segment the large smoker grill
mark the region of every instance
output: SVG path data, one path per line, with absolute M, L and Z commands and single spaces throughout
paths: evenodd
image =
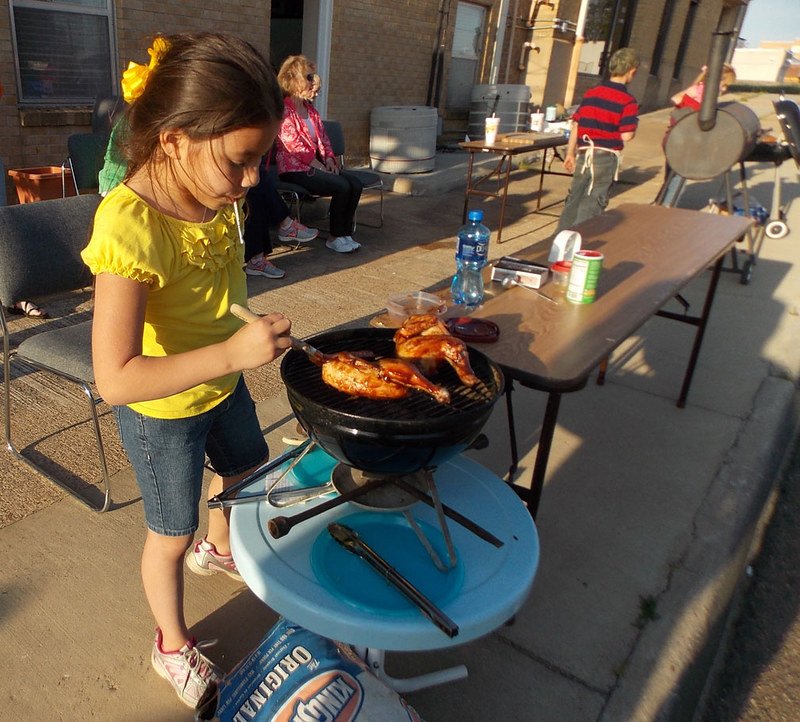
M 734 213 L 734 196 L 731 178 L 731 170 L 738 165 L 744 214 L 751 215 L 751 205 L 747 186 L 745 164 L 749 162 L 774 163 L 775 177 L 769 220 L 762 218 L 756 231 L 748 230 L 748 259 L 740 269 L 737 260 L 737 249 L 732 249 L 733 268 L 728 269 L 740 274 L 742 284 L 748 283 L 765 235 L 776 239 L 789 233 L 781 209 L 779 166 L 792 156 L 800 167 L 800 137 L 797 131 L 797 121 L 800 117 L 796 103 L 782 99 L 774 104 L 784 135 L 784 142 L 759 142 L 760 125 L 758 117 L 747 106 L 733 102 L 717 104 L 716 94 L 710 90 L 719 87 L 725 53 L 731 33 L 713 33 L 705 87 L 710 91 L 705 93 L 698 111 L 685 110 L 675 112 L 674 121 L 665 145 L 665 155 L 670 171 L 656 199 L 656 203 L 670 206 L 675 205 L 687 180 L 711 180 L 722 177 L 725 182 L 727 211 Z

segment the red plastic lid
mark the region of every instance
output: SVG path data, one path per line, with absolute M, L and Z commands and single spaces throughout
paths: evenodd
M 569 272 L 572 265 L 572 261 L 558 261 L 551 266 L 551 270 L 555 272 Z
M 492 342 L 496 341 L 499 335 L 499 327 L 493 321 L 469 317 L 447 318 L 447 324 L 452 335 L 465 341 L 478 342 Z

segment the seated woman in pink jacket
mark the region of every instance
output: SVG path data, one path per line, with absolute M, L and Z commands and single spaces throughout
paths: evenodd
M 276 143 L 276 159 L 279 177 L 284 180 L 301 186 L 313 194 L 331 197 L 329 212 L 330 220 L 330 235 L 326 243 L 327 248 L 340 253 L 349 253 L 361 247 L 352 237 L 355 213 L 362 191 L 362 185 L 358 179 L 339 167 L 319 114 L 311 102 L 316 66 L 303 55 L 287 57 L 278 74 L 278 80 L 284 95 L 284 112 Z

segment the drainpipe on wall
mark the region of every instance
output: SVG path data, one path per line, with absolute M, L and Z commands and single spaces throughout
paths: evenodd
M 499 73 L 499 66 L 503 47 L 505 31 L 508 15 L 508 0 L 501 0 L 496 27 L 496 32 L 490 71 L 490 84 L 496 84 Z
M 449 17 L 450 7 L 450 0 L 441 0 L 439 8 L 439 17 L 437 33 L 436 45 L 433 52 L 429 79 L 426 105 L 438 108 L 440 100 L 445 49 L 446 45 L 445 40 L 445 35 Z
M 576 25 L 575 40 L 573 48 L 565 93 L 564 106 L 568 107 L 573 104 L 577 77 L 582 46 L 585 40 L 584 33 L 589 0 L 582 0 Z
M 509 80 L 510 68 L 513 45 L 513 34 L 510 40 L 504 77 L 504 83 L 508 84 Z M 512 32 L 516 25 L 516 21 L 517 17 L 519 0 L 514 0 L 514 7 L 512 13 L 512 24 L 511 22 Z M 524 67 L 520 67 L 520 71 L 524 69 Z M 523 63 L 520 60 L 520 65 Z

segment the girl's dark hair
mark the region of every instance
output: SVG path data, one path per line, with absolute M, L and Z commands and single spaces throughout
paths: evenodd
M 283 98 L 273 71 L 260 53 L 250 43 L 231 35 L 205 32 L 162 36 L 168 47 L 148 76 L 145 88 L 127 110 L 128 131 L 125 140 L 125 154 L 129 162 L 127 177 L 149 163 L 157 160 L 161 152 L 158 135 L 164 130 L 181 130 L 192 140 L 205 140 L 245 127 L 253 127 L 280 120 L 283 112 Z

